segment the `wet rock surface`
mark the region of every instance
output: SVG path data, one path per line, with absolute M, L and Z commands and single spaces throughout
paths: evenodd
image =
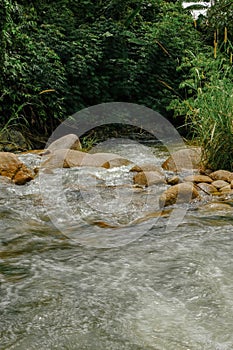
M 0 152 L 0 175 L 8 178 L 12 180 L 15 184 L 19 185 L 23 185 L 27 182 L 31 181 L 33 179 L 34 175 L 18 158 L 15 154 L 8 152 Z
M 159 200 L 161 208 L 175 204 L 187 203 L 191 203 L 192 199 L 199 198 L 199 194 L 197 190 L 194 185 L 190 182 L 184 182 L 186 183 L 181 183 L 173 186 L 164 191 Z
M 165 171 L 166 170 L 174 172 L 180 172 L 184 170 L 185 169 L 199 169 L 199 168 L 201 164 L 201 149 L 199 148 L 195 148 L 191 149 L 183 149 L 175 152 L 168 157 L 168 159 L 163 162 L 162 167 Z
M 44 150 L 36 150 L 30 151 L 32 157 L 37 157 L 36 167 L 28 167 L 14 154 L 7 152 L 0 152 L 0 176 L 6 177 L 13 183 L 22 185 L 31 180 L 41 173 L 53 176 L 55 169 L 70 168 L 81 168 L 85 167 L 109 169 L 124 167 L 126 172 L 131 180 L 131 184 L 127 184 L 135 193 L 135 188 L 140 189 L 139 193 L 142 193 L 145 188 L 149 187 L 160 188 L 159 206 L 171 206 L 184 203 L 192 203 L 194 199 L 201 205 L 202 200 L 211 202 L 215 197 L 224 198 L 233 194 L 233 173 L 229 171 L 219 170 L 214 172 L 208 171 L 208 177 L 200 166 L 200 148 L 179 150 L 170 156 L 159 166 L 150 162 L 142 160 L 135 164 L 131 160 L 116 153 L 107 152 L 87 153 L 80 150 L 81 146 L 77 135 L 70 134 L 52 142 L 48 148 Z M 88 176 L 85 185 L 88 191 Z M 62 146 L 71 147 L 63 149 Z M 40 158 L 40 165 L 38 162 L 38 158 Z M 193 168 L 188 168 L 191 164 Z M 101 186 L 105 187 L 104 182 Z M 160 191 L 164 188 L 163 192 Z

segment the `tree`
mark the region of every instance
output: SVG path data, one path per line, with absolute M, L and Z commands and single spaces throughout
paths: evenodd
M 145 0 L 108 0 L 104 1 L 84 0 L 79 1 L 69 0 L 50 1 L 42 0 L 28 2 L 24 0 L 4 0 L 7 17 L 1 28 L 1 36 L 5 39 L 1 54 L 3 69 L 1 112 L 1 124 L 7 123 L 11 120 L 20 127 L 37 130 L 41 134 L 50 134 L 59 122 L 82 108 L 104 102 L 115 101 L 123 101 L 143 104 L 168 116 L 167 108 L 174 95 L 180 94 L 179 85 L 182 80 L 182 72 L 177 72 L 177 68 L 187 48 L 195 52 L 200 45 L 201 35 L 194 28 L 191 16 L 183 9 L 179 1 Z

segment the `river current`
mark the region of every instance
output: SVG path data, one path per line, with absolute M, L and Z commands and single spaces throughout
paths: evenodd
M 164 189 L 166 185 L 154 186 L 143 189 L 132 188 L 132 175 L 126 167 L 111 169 L 65 169 L 54 171 L 52 183 L 48 174 L 48 182 L 52 187 L 47 189 L 43 199 L 40 191 L 45 191 L 38 178 L 24 186 L 12 185 L 2 180 L 0 184 L 0 350 L 7 350 L 106 350 L 233 350 L 233 268 L 232 209 L 231 205 L 220 211 L 199 209 L 195 206 L 188 207 L 182 221 L 172 230 L 167 230 L 167 217 L 156 218 L 137 224 L 131 224 L 145 212 L 157 210 L 157 197 Z M 150 149 L 159 166 L 166 157 L 166 149 L 155 146 Z M 33 167 L 40 163 L 37 155 L 25 155 L 20 158 Z M 112 224 L 113 228 L 96 225 L 97 222 Z M 126 144 L 125 149 L 132 154 L 135 148 Z M 78 175 L 81 183 L 75 183 Z M 102 192 L 96 192 L 96 188 L 100 188 Z M 138 152 L 135 157 L 141 158 Z

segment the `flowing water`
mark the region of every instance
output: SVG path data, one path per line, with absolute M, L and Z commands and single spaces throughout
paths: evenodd
M 0 188 L 0 349 L 31 350 L 69 349 L 88 350 L 122 349 L 129 350 L 231 350 L 233 346 L 233 262 L 232 209 L 230 205 L 221 211 L 199 210 L 194 206 L 189 207 L 183 220 L 172 230 L 166 230 L 168 217 L 155 218 L 138 224 L 130 224 L 147 212 L 157 210 L 157 197 L 166 185 L 150 187 L 146 189 L 132 188 L 132 175 L 126 167 L 110 169 L 65 169 L 46 175 L 49 186 L 44 189 L 38 178 L 24 186 L 16 186 L 1 180 Z M 166 156 L 166 150 L 156 147 L 151 149 L 158 166 Z M 21 157 L 27 164 L 35 166 L 40 160 L 34 155 L 26 155 Z M 113 228 L 96 225 L 97 220 L 113 224 Z M 134 153 L 134 147 L 127 146 L 127 152 Z M 42 198 L 40 191 L 50 193 Z M 77 177 L 81 178 L 81 183 L 76 181 Z M 139 159 L 141 154 L 135 154 Z

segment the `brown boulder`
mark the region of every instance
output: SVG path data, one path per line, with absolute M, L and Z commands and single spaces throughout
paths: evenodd
M 231 185 L 229 184 L 223 187 L 221 187 L 219 191 L 222 193 L 229 193 L 233 190 L 231 190 Z
M 198 183 L 198 189 L 199 189 L 203 192 L 209 195 L 217 192 L 218 191 L 216 187 L 211 184 L 205 183 Z
M 144 163 L 146 164 L 135 165 L 129 170 L 132 172 L 146 172 L 144 171 L 148 172 L 155 171 L 160 172 L 160 168 L 157 166 L 153 164 L 149 163 Z
M 118 166 L 126 165 L 130 164 L 128 160 L 116 154 L 110 153 L 99 153 L 91 154 L 79 151 L 66 149 L 62 149 L 53 152 L 47 156 L 45 161 L 41 164 L 43 168 L 60 168 L 64 167 L 65 168 L 86 166 L 87 167 L 99 167 L 110 168 Z
M 116 167 L 127 166 L 132 162 L 125 158 L 117 154 L 111 153 L 102 153 L 98 152 L 100 153 L 94 153 L 89 155 L 95 156 L 94 157 L 99 160 L 101 160 L 102 158 L 103 163 L 108 161 L 110 169 L 111 168 Z
M 169 157 L 162 165 L 162 169 L 175 172 L 179 172 L 185 169 L 197 169 L 200 167 L 201 161 L 201 149 L 199 148 L 194 148 L 192 149 L 183 149 L 173 153 Z
M 165 183 L 165 179 L 163 175 L 161 172 L 155 171 L 146 171 L 142 172 L 138 172 L 133 178 L 134 184 L 136 184 L 144 186 L 149 186 L 155 184 L 160 184 Z
M 83 166 L 92 167 L 103 167 L 108 168 L 110 167 L 109 163 L 105 161 L 102 157 L 100 159 L 95 157 L 93 157 L 93 155 L 83 152 L 74 150 L 64 149 L 60 149 L 62 150 L 57 150 L 50 154 L 49 155 L 46 159 L 46 160 L 42 162 L 42 168 L 62 168 L 79 167 Z
M 81 144 L 77 135 L 73 134 L 68 134 L 64 136 L 63 136 L 58 139 L 54 141 L 46 148 L 52 152 L 57 150 L 66 149 L 77 150 L 81 150 L 82 148 Z
M 185 176 L 184 181 L 189 182 L 200 183 L 204 182 L 202 183 L 209 183 L 213 182 L 213 178 L 212 180 L 209 176 L 203 175 L 190 175 L 186 177 Z
M 175 185 L 179 183 L 180 182 L 180 178 L 177 176 L 172 176 L 172 177 L 167 179 L 167 184 L 171 185 Z
M 221 180 L 226 181 L 230 183 L 233 179 L 233 173 L 229 171 L 223 170 L 218 170 L 214 172 L 212 172 L 209 176 L 214 180 Z
M 33 175 L 31 171 L 21 162 L 15 154 L 7 152 L 0 152 L 0 174 L 1 176 L 5 176 L 11 179 L 15 184 L 22 185 L 29 181 L 33 179 Z
M 173 186 L 169 188 L 165 191 L 163 193 L 160 197 L 159 201 L 160 207 L 165 207 L 170 205 L 184 203 L 188 203 L 192 201 L 192 199 L 198 198 L 199 194 L 197 190 L 192 183 L 191 183 L 185 182 L 187 183 L 181 183 Z
M 220 189 L 224 187 L 229 185 L 229 183 L 223 180 L 215 180 L 217 181 L 213 181 L 212 184 L 214 186 L 218 189 Z

